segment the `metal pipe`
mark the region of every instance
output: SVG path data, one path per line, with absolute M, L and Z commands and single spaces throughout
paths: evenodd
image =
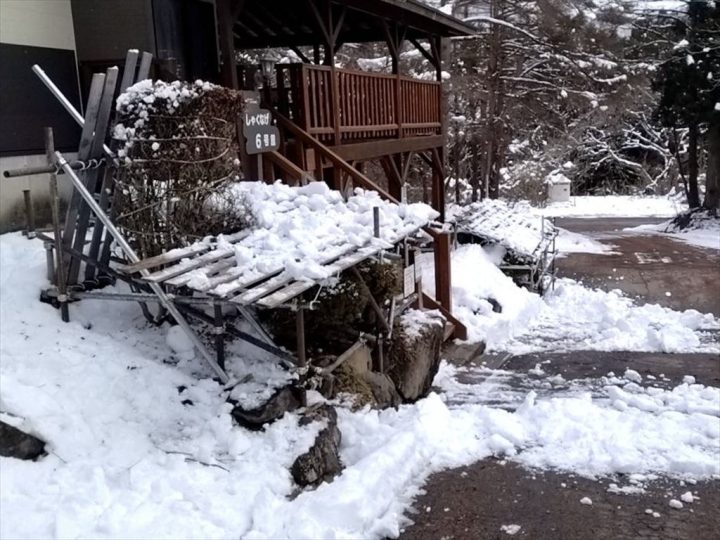
M 83 127 L 85 122 L 83 117 L 43 70 L 39 65 L 36 64 L 32 66 L 32 70 L 51 92 L 79 126 Z M 103 151 L 110 157 L 114 159 L 115 155 L 107 145 L 103 144 Z
M 56 171 L 56 168 L 52 165 L 46 165 L 42 166 L 38 166 L 14 169 L 2 171 L 5 178 L 14 178 L 19 177 L 53 173 L 64 174 L 64 171 Z M 96 160 L 96 163 L 88 163 L 80 161 L 75 161 L 69 162 L 70 167 L 75 170 L 79 170 L 93 168 L 97 168 L 104 164 L 104 160 Z
M 97 217 L 101 221 L 129 259 L 131 263 L 139 263 L 140 259 L 134 250 L 108 217 L 99 206 L 96 200 L 73 170 L 60 152 L 55 151 L 58 165 L 67 173 L 74 186 Z M 158 283 L 150 282 L 149 286 L 160 302 L 173 317 L 219 378 L 224 385 L 229 381 L 229 377 L 218 364 L 172 301 Z M 149 276 L 150 272 L 144 269 L 139 272 L 145 277 Z

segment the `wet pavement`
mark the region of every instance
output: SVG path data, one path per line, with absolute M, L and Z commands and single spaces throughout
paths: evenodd
M 645 303 L 656 303 L 676 310 L 695 309 L 701 312 L 720 315 L 720 251 L 693 246 L 666 236 L 622 230 L 645 223 L 649 220 L 613 219 L 557 219 L 556 224 L 560 227 L 583 234 L 613 247 L 613 253 L 605 254 L 573 253 L 558 260 L 559 276 L 580 280 L 588 286 L 609 290 L 620 289 L 630 297 L 641 299 Z
M 595 480 L 557 471 L 532 471 L 506 460 L 486 459 L 466 467 L 445 471 L 431 476 L 408 518 L 415 522 L 402 532 L 401 539 L 490 539 L 514 537 L 540 539 L 715 539 L 720 537 L 720 480 L 687 485 L 682 481 L 659 478 L 646 484 L 644 494 L 614 493 L 609 484 L 629 485 L 625 474 Z M 613 255 L 573 254 L 559 261 L 560 275 L 582 280 L 585 284 L 605 289 L 617 288 L 642 300 L 677 309 L 695 309 L 720 315 L 720 252 L 698 248 L 664 237 L 623 232 L 624 228 L 658 220 L 558 219 L 558 225 L 617 246 Z M 566 353 L 539 353 L 514 356 L 503 354 L 483 357 L 460 368 L 456 378 L 466 390 L 453 393 L 448 404 L 470 402 L 512 409 L 520 404 L 530 389 L 542 396 L 601 391 L 601 377 L 611 372 L 621 375 L 628 366 L 642 374 L 645 381 L 666 389 L 681 383 L 684 375 L 693 375 L 700 384 L 720 386 L 720 358 L 713 354 L 675 354 L 624 352 L 575 351 Z M 680 510 L 671 508 L 668 501 L 691 489 L 700 499 Z M 540 378 L 528 373 L 539 364 L 545 374 Z M 520 525 L 520 530 L 510 536 L 506 525 Z M 592 505 L 580 504 L 582 497 L 590 497 Z

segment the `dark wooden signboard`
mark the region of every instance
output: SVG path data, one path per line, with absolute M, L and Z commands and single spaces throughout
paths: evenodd
M 280 139 L 279 129 L 272 122 L 272 117 L 269 110 L 254 107 L 245 111 L 243 115 L 243 134 L 246 140 L 246 152 L 252 155 L 279 149 Z

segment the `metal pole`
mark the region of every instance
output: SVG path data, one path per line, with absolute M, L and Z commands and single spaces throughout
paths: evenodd
M 222 303 L 215 301 L 213 305 L 214 313 L 214 326 L 215 342 L 217 362 L 223 369 L 225 365 L 225 350 L 224 335 L 225 331 L 224 320 L 222 309 Z
M 373 206 L 373 217 L 374 233 L 374 237 L 379 239 L 380 235 L 380 220 L 379 207 L 375 206 L 374 208 Z
M 32 66 L 32 70 L 40 79 L 76 122 L 83 128 L 85 122 L 83 117 L 42 69 L 39 65 L 36 64 Z M 106 154 L 112 158 L 116 156 L 105 143 L 102 148 Z
M 297 350 L 297 366 L 304 369 L 307 364 L 305 335 L 304 312 L 304 307 L 299 303 L 296 314 L 296 328 Z M 302 407 L 307 405 L 307 397 L 305 389 L 302 387 L 300 399 Z M 300 379 L 301 385 L 304 381 L 305 375 L 303 374 Z
M 99 206 L 95 199 L 69 165 L 61 153 L 56 151 L 55 155 L 60 166 L 70 178 L 74 186 L 97 217 L 101 221 L 132 263 L 139 263 L 140 259 L 133 249 L 108 217 Z M 229 377 L 217 363 L 214 358 L 194 332 L 186 320 L 159 284 L 154 282 L 147 283 L 160 302 L 181 327 L 220 379 L 224 385 L 229 381 Z M 144 277 L 151 274 L 146 268 L 139 272 Z

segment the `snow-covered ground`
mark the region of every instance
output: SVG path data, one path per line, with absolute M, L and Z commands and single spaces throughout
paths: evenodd
M 45 275 L 43 243 L 11 233 L 0 237 L 0 418 L 47 440 L 49 455 L 36 463 L 0 458 L 0 538 L 371 538 L 396 537 L 407 520 L 403 515 L 429 475 L 441 469 L 468 464 L 494 454 L 534 467 L 551 467 L 590 476 L 617 472 L 696 479 L 720 476 L 720 389 L 687 382 L 673 389 L 641 387 L 632 371 L 623 378 L 608 377 L 552 395 L 545 390 L 562 381 L 537 371 L 528 383 L 527 391 L 495 404 L 483 400 L 503 382 L 506 372 L 490 372 L 491 385 L 459 383 L 457 369 L 444 364 L 436 380 L 441 391 L 413 405 L 383 411 L 338 409 L 344 473 L 316 489 L 299 492 L 287 470 L 296 457 L 308 449 L 321 425 L 299 425 L 297 414 L 289 414 L 262 432 L 249 432 L 232 423 L 226 391 L 212 380 L 192 352 L 180 347 L 171 329 L 148 327 L 134 304 L 83 301 L 71 305 L 71 324 L 62 323 L 56 310 L 37 301 Z M 458 316 L 469 323 L 471 339 L 487 339 L 491 348 L 515 351 L 577 348 L 655 350 L 717 350 L 717 345 L 704 341 L 704 329 L 718 328 L 717 320 L 693 311 L 679 313 L 657 306 L 638 306 L 618 294 L 590 290 L 565 279 L 544 299 L 517 287 L 494 266 L 493 255 L 474 245 L 457 249 L 453 261 L 453 292 Z M 280 382 L 283 374 L 244 356 L 245 350 L 230 346 L 228 364 L 238 380 L 253 376 L 244 388 L 251 403 L 265 390 L 259 378 Z M 490 296 L 503 306 L 502 313 L 493 313 Z
M 610 195 L 608 196 L 573 196 L 567 203 L 553 203 L 543 208 L 534 209 L 537 213 L 546 217 L 573 217 L 580 218 L 603 217 L 673 217 L 687 209 L 687 205 L 680 199 L 674 196 L 630 196 Z
M 679 230 L 672 225 L 672 221 L 665 222 L 658 224 L 647 224 L 625 229 L 627 231 L 654 234 L 662 234 L 673 238 L 682 242 L 700 247 L 720 250 L 720 218 L 702 223 L 698 227 Z
M 625 350 L 671 352 L 720 352 L 720 344 L 713 338 L 720 327 L 720 321 L 709 314 L 702 314 L 694 310 L 679 312 L 653 304 L 638 304 L 618 291 L 606 291 L 590 289 L 571 279 L 559 279 L 554 289 L 542 297 L 518 286 L 495 265 L 499 263 L 496 254 L 477 245 L 460 245 L 453 254 L 452 267 L 453 304 L 456 316 L 468 326 L 469 341 L 486 341 L 489 350 L 506 351 L 519 354 L 532 351 L 603 350 Z M 432 266 L 423 264 L 424 282 L 432 293 Z M 494 311 L 490 298 L 503 307 L 501 312 Z
M 582 253 L 605 254 L 609 254 L 613 252 L 613 246 L 599 241 L 582 234 L 570 231 L 559 227 L 555 245 L 559 257 L 563 257 L 571 253 Z

